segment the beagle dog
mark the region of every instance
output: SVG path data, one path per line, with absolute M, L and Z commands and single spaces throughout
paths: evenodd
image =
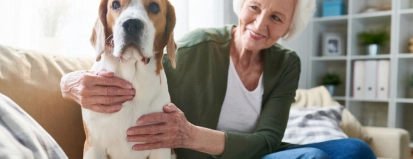
M 138 143 L 127 142 L 127 129 L 137 125 L 136 120 L 143 115 L 155 112 L 162 112 L 164 106 L 170 102 L 166 76 L 162 64 L 162 60 L 165 46 L 173 67 L 175 68 L 175 59 L 176 45 L 173 36 L 173 32 L 176 20 L 174 8 L 168 0 L 100 0 L 99 16 L 95 24 L 90 40 L 96 52 L 96 61 L 91 70 L 96 71 L 104 69 L 115 72 L 115 76 L 125 79 L 130 82 L 136 90 L 136 96 L 130 101 L 123 103 L 123 108 L 118 112 L 109 114 L 94 112 L 90 110 L 82 108 L 82 114 L 86 136 L 86 140 L 84 150 L 84 159 L 168 159 L 172 158 L 171 149 L 160 149 L 144 151 L 136 151 L 132 150 L 132 146 Z

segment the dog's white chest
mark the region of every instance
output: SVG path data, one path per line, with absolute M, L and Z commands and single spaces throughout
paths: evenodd
M 84 158 L 100 159 L 101 157 L 106 158 L 108 156 L 115 159 L 119 158 L 126 159 L 130 158 L 137 159 L 145 159 L 152 155 L 169 156 L 160 158 L 170 158 L 170 149 L 160 149 L 148 151 L 136 151 L 132 150 L 132 146 L 136 143 L 127 142 L 126 137 L 127 138 L 126 132 L 130 127 L 137 126 L 136 122 L 139 117 L 146 114 L 157 112 L 162 112 L 162 108 L 170 101 L 165 73 L 163 71 L 157 76 L 154 70 L 153 72 L 150 64 L 143 66 L 145 64 L 127 61 L 127 62 L 121 64 L 112 57 L 105 57 L 99 62 L 94 64 L 92 70 L 97 71 L 104 69 L 110 71 L 114 71 L 116 76 L 131 82 L 136 91 L 134 99 L 126 102 L 122 106 L 122 108 L 119 112 L 107 114 L 94 112 L 87 109 L 82 108 L 82 116 L 88 130 L 89 139 L 91 140 L 91 148 L 85 153 Z

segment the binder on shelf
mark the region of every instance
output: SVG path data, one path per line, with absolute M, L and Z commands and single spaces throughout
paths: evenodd
M 364 94 L 364 98 L 369 99 L 375 99 L 376 97 L 376 92 L 377 74 L 377 61 L 375 60 L 367 60 L 369 61 L 365 61 L 365 69 Z
M 356 61 L 354 62 L 353 71 L 353 98 L 364 98 L 364 85 L 365 79 L 364 81 L 365 67 L 365 61 Z
M 380 99 L 386 99 L 388 98 L 389 90 L 389 77 L 390 61 L 388 60 L 379 60 L 377 63 L 377 98 Z

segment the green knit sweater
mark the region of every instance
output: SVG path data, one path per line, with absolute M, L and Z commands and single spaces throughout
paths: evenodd
M 221 109 L 226 93 L 230 53 L 231 36 L 231 31 L 235 26 L 229 25 L 221 28 L 205 29 L 198 29 L 188 34 L 177 42 L 178 47 L 177 56 L 177 68 L 173 69 L 167 57 L 163 59 L 170 94 L 172 102 L 176 105 L 184 112 L 186 117 L 192 124 L 216 130 Z M 263 77 L 264 91 L 262 99 L 262 108 L 257 127 L 254 133 L 250 134 L 243 133 L 225 132 L 226 136 L 225 149 L 220 158 L 225 159 L 258 159 L 265 155 L 276 151 L 287 144 L 281 142 L 287 125 L 290 106 L 294 101 L 295 94 L 298 84 L 300 72 L 300 61 L 296 53 L 280 46 L 278 43 L 263 51 L 264 57 L 264 66 Z M 207 159 L 214 158 L 214 156 L 188 149 L 175 149 L 179 159 Z

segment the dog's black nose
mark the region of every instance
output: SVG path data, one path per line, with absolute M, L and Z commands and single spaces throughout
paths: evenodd
M 123 26 L 124 29 L 127 34 L 133 36 L 138 36 L 141 32 L 144 26 L 141 20 L 137 19 L 129 19 L 125 21 L 124 21 L 122 26 Z

